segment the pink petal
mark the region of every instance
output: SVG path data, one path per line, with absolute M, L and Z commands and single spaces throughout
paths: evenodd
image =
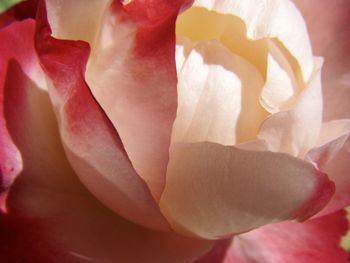
M 350 195 L 349 191 L 350 187 L 350 175 L 349 177 L 350 166 L 349 162 L 350 158 L 350 120 L 339 120 L 326 123 L 322 126 L 320 141 L 317 147 L 313 148 L 307 155 L 307 158 L 316 163 L 321 170 L 327 173 L 336 186 L 336 192 L 330 203 L 326 207 L 326 208 L 319 213 L 318 216 L 332 213 L 349 205 L 350 205 Z
M 115 1 L 106 13 L 102 22 L 100 35 L 93 46 L 86 74 L 86 78 L 92 92 L 117 130 L 132 164 L 136 171 L 147 183 L 154 197 L 158 201 L 164 188 L 166 168 L 168 162 L 170 138 L 177 107 L 177 81 L 175 63 L 175 19 L 183 1 L 147 1 L 135 0 L 123 6 L 119 1 Z
M 23 157 L 23 171 L 11 187 L 7 200 L 7 212 L 0 213 L 0 254 L 1 262 L 24 262 L 28 263 L 49 262 L 89 262 L 93 261 L 101 263 L 114 262 L 173 262 L 186 261 L 204 254 L 211 248 L 212 242 L 181 237 L 173 233 L 163 233 L 145 229 L 124 220 L 98 202 L 80 182 L 71 167 L 65 155 L 52 106 L 48 93 L 41 87 L 40 76 L 43 77 L 34 52 L 33 43 L 34 24 L 32 20 L 12 24 L 0 33 L 1 37 L 7 42 L 0 42 L 1 51 L 11 50 L 14 59 L 9 62 L 5 85 L 0 86 L 5 92 L 3 107 L 7 126 L 12 138 Z M 96 107 L 87 100 L 87 106 Z M 8 45 L 8 41 L 19 44 Z M 84 96 L 83 92 L 79 95 Z
M 30 18 L 35 18 L 38 1 L 39 0 L 25 0 L 27 1 L 20 2 L 5 12 L 1 14 L 0 15 L 0 29 L 3 27 L 8 25 L 16 21 L 25 20 L 23 19 Z
M 325 120 L 330 120 L 342 118 L 350 118 L 350 27 L 350 2 L 346 0 L 325 0 L 321 1 L 315 0 L 297 0 L 296 2 L 304 16 L 310 33 L 312 44 L 317 55 L 322 55 L 325 59 L 323 83 L 324 103 L 324 116 Z
M 169 154 L 170 137 L 177 106 L 175 56 L 175 20 L 180 8 L 190 2 L 186 0 L 168 1 L 158 0 L 152 1 L 134 0 L 130 2 L 122 1 L 109 1 L 93 0 L 88 2 L 81 0 L 72 2 L 68 0 L 64 1 L 48 0 L 48 18 L 53 31 L 53 36 L 62 39 L 79 39 L 89 42 L 91 50 L 86 73 L 86 80 L 94 96 L 103 109 L 113 125 L 117 130 L 132 164 L 136 171 L 145 181 L 155 199 L 159 200 L 164 187 L 166 170 Z M 82 16 L 87 19 L 76 19 Z
M 196 235 L 204 238 L 213 239 L 244 232 L 269 223 L 292 219 L 304 220 L 319 211 L 329 200 L 334 192 L 334 184 L 323 174 L 318 171 L 309 163 L 285 154 L 260 151 L 248 151 L 208 142 L 200 143 L 174 143 L 171 150 L 167 176 L 167 184 L 160 203 L 162 211 L 172 225 L 175 230 L 191 235 Z
M 33 52 L 33 44 L 32 38 L 34 30 L 34 24 L 33 20 L 27 20 L 21 23 L 15 23 L 11 26 L 1 29 L 0 34 L 0 118 L 0 209 L 7 210 L 4 203 L 7 189 L 10 187 L 15 178 L 22 169 L 22 160 L 21 155 L 16 146 L 14 145 L 12 136 L 9 134 L 8 129 L 7 121 L 5 120 L 4 105 L 7 94 L 6 88 L 9 84 L 8 83 L 12 68 L 10 66 L 20 60 L 25 72 L 33 77 L 34 81 L 41 82 L 41 80 L 37 77 L 41 72 L 40 68 L 32 66 L 35 60 L 35 56 Z M 22 33 L 27 31 L 27 34 Z M 28 48 L 23 48 L 24 45 Z
M 145 226 L 157 229 L 168 229 L 168 224 L 161 214 L 158 206 L 154 200 L 145 182 L 137 175 L 128 158 L 118 134 L 108 118 L 92 96 L 84 78 L 84 74 L 89 51 L 87 44 L 79 41 L 56 40 L 50 36 L 50 31 L 45 18 L 45 9 L 41 8 L 39 15 L 38 33 L 36 37 L 36 44 L 41 62 L 50 79 L 49 91 L 50 97 L 55 107 L 59 124 L 60 132 L 67 155 L 74 169 L 84 184 L 106 205 L 124 217 Z
M 301 223 L 292 222 L 276 224 L 264 227 L 236 237 L 231 247 L 227 250 L 225 259 L 220 262 L 223 263 L 321 263 L 348 263 L 347 254 L 340 246 L 340 237 L 345 234 L 348 228 L 348 222 L 344 210 L 336 213 Z

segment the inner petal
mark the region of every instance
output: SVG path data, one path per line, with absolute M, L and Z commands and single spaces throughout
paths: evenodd
M 201 42 L 197 44 L 192 43 L 188 40 L 179 37 L 177 50 L 178 84 L 178 104 L 177 117 L 174 124 L 172 137 L 173 141 L 191 142 L 208 141 L 219 143 L 225 145 L 230 145 L 254 139 L 261 123 L 270 114 L 259 104 L 259 96 L 264 83 L 261 76 L 255 67 L 243 58 L 234 54 L 227 48 L 217 41 Z

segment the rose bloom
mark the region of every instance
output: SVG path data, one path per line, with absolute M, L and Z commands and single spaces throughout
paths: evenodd
M 195 0 L 131 0 L 127 1 L 91 0 L 48 0 L 44 1 L 25 1 L 0 15 L 0 262 L 81 262 L 112 263 L 116 262 L 249 263 L 253 262 L 286 263 L 347 262 L 347 255 L 338 243 L 349 227 L 343 208 L 350 204 L 350 2 L 346 0 Z

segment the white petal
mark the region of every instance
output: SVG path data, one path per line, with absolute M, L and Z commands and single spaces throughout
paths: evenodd
M 222 0 L 195 0 L 194 6 L 202 7 L 223 14 L 227 14 L 237 16 L 243 20 L 246 26 L 248 38 L 255 40 L 266 38 L 277 38 L 297 60 L 301 69 L 302 77 L 306 83 L 309 79 L 313 70 L 313 64 L 311 46 L 308 36 L 307 30 L 303 19 L 299 11 L 294 5 L 292 1 L 286 0 L 246 0 L 242 1 Z
M 209 141 L 228 145 L 232 145 L 240 141 L 246 141 L 255 138 L 260 124 L 267 114 L 259 104 L 259 98 L 261 89 L 263 85 L 263 81 L 260 75 L 254 67 L 247 61 L 242 58 L 231 53 L 228 49 L 224 47 L 217 40 L 196 45 L 192 50 L 190 43 L 189 54 L 184 58 L 184 62 L 178 62 L 183 64 L 179 73 L 178 80 L 178 106 L 177 117 L 174 124 L 173 131 L 173 140 L 190 142 Z M 182 48 L 178 47 L 181 56 L 187 47 Z

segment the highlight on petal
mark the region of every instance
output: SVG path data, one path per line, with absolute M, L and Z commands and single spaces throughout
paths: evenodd
M 172 144 L 167 174 L 167 184 L 160 203 L 161 209 L 175 230 L 188 235 L 194 235 L 209 239 L 221 238 L 228 235 L 242 233 L 269 223 L 290 219 L 305 220 L 323 208 L 334 193 L 334 184 L 323 174 L 314 168 L 312 164 L 282 153 L 262 152 L 241 150 L 231 146 L 227 146 L 206 142 L 199 143 L 176 143 Z
M 45 19 L 45 7 L 42 6 L 39 16 L 36 40 L 36 46 L 40 60 L 49 78 L 49 94 L 54 106 L 64 147 L 71 164 L 80 179 L 97 198 L 110 208 L 127 219 L 150 228 L 168 230 L 168 224 L 161 214 L 158 206 L 145 183 L 135 171 L 128 158 L 118 134 L 108 118 L 95 100 L 85 82 L 84 75 L 89 49 L 85 42 L 77 41 L 59 40 L 51 37 L 49 27 Z
M 227 249 L 225 258 L 221 263 L 291 263 L 295 262 L 306 263 L 317 263 L 321 262 L 340 263 L 344 263 L 348 262 L 348 255 L 339 245 L 341 237 L 345 234 L 349 226 L 346 218 L 345 211 L 339 211 L 339 212 L 301 223 L 293 222 L 287 222 L 269 225 L 242 235 L 235 237 L 231 247 Z
M 172 141 L 190 142 L 209 141 L 227 145 L 233 145 L 240 142 L 255 139 L 261 122 L 265 119 L 268 113 L 259 105 L 259 98 L 263 83 L 261 76 L 254 66 L 244 59 L 232 53 L 218 41 L 194 43 L 187 39 L 183 39 L 183 46 L 179 40 L 177 45 L 178 69 L 178 103 L 177 116 L 173 128 Z M 183 56 L 182 60 L 178 56 Z
M 282 111 L 272 115 L 264 121 L 259 131 L 258 138 L 266 141 L 270 151 L 283 152 L 288 153 L 294 156 L 304 157 L 308 150 L 309 150 L 316 145 L 320 130 L 322 121 L 322 101 L 321 78 L 322 59 L 315 59 L 315 68 L 312 76 L 304 89 L 301 93 L 294 105 L 290 110 Z
M 267 110 L 271 113 L 275 113 L 286 109 L 294 104 L 296 99 L 299 94 L 300 86 L 297 81 L 293 70 L 288 59 L 284 55 L 278 46 L 271 40 L 267 40 L 269 52 L 268 53 L 267 63 L 266 82 L 263 89 L 262 89 L 260 101 L 263 106 Z
M 277 38 L 297 61 L 301 71 L 301 75 L 304 82 L 308 82 L 313 70 L 313 63 L 311 47 L 309 41 L 306 27 L 302 17 L 298 10 L 294 5 L 292 1 L 286 0 L 279 1 L 259 0 L 255 0 L 237 1 L 233 3 L 229 1 L 213 0 L 195 0 L 193 6 L 200 7 L 223 14 L 233 15 L 239 17 L 244 21 L 247 31 L 248 38 L 254 40 L 266 38 Z
M 334 196 L 330 202 L 317 216 L 319 216 L 331 213 L 350 205 L 350 195 L 349 191 L 350 187 L 350 179 L 349 175 L 350 167 L 349 161 L 350 155 L 350 120 L 339 120 L 328 122 L 323 124 L 319 140 L 317 146 L 309 151 L 306 156 L 307 159 L 317 164 L 320 169 L 329 175 L 330 179 L 336 184 L 336 191 Z
M 106 12 L 101 23 L 101 30 L 92 51 L 88 64 L 86 75 L 87 82 L 94 96 L 118 131 L 126 151 L 135 170 L 148 185 L 154 198 L 158 201 L 164 188 L 166 169 L 169 156 L 169 148 L 172 126 L 175 118 L 177 105 L 177 92 L 176 87 L 177 79 L 175 67 L 175 19 L 184 1 L 142 1 L 136 0 L 126 5 L 122 5 L 119 1 L 115 1 Z

